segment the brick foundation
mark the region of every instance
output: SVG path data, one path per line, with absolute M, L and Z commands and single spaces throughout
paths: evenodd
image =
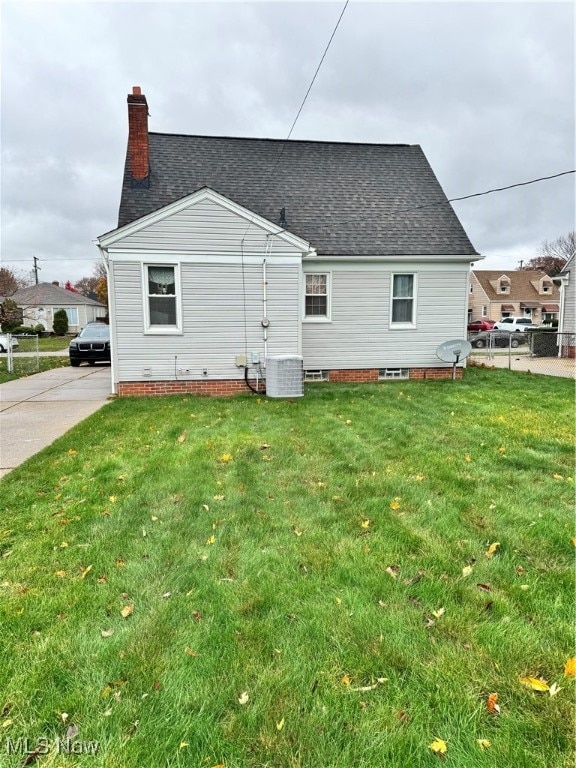
M 378 382 L 378 369 L 337 369 L 329 371 L 329 381 L 335 383 L 357 383 Z
M 181 380 L 177 381 L 155 381 L 123 382 L 118 384 L 118 396 L 151 396 L 177 394 L 189 394 L 209 396 L 230 396 L 251 391 L 246 385 L 244 380 Z
M 178 394 L 188 394 L 219 397 L 232 396 L 237 394 L 250 392 L 243 379 L 234 380 L 186 380 L 123 382 L 118 384 L 118 396 L 152 396 Z M 378 369 L 337 369 L 329 371 L 329 380 L 333 383 L 361 383 L 378 382 Z M 409 380 L 427 380 L 450 379 L 452 375 L 452 368 L 409 368 Z M 462 368 L 456 368 L 456 378 L 462 378 Z

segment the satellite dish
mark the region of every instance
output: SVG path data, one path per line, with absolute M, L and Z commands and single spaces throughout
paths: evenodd
M 452 363 L 453 365 L 452 379 L 456 379 L 456 367 L 459 361 L 463 360 L 472 352 L 472 346 L 467 340 L 461 339 L 455 339 L 444 342 L 436 348 L 436 354 L 438 358 L 445 362 Z

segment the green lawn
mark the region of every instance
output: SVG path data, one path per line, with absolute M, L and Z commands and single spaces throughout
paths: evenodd
M 289 401 L 250 396 L 219 400 L 184 397 L 115 400 L 9 476 L 2 482 L 0 540 L 2 642 L 0 649 L 0 765 L 22 765 L 17 738 L 49 739 L 53 752 L 36 760 L 37 766 L 129 768 L 179 766 L 198 768 L 407 768 L 442 765 L 464 768 L 566 768 L 573 765 L 574 678 L 564 675 L 565 662 L 574 655 L 574 383 L 570 380 L 469 368 L 463 381 L 307 386 L 305 398 Z M 89 741 L 101 743 L 96 756 L 56 754 L 58 742 L 74 724 L 77 752 Z M 536 692 L 520 682 L 520 677 L 542 678 L 552 690 Z M 428 746 L 439 738 L 447 743 L 446 755 L 437 757 Z M 500 713 L 487 711 L 488 696 L 497 693 Z
M 4 354 L 0 360 L 0 383 L 3 383 L 32 375 L 36 373 L 53 369 L 54 368 L 65 367 L 70 366 L 69 357 L 40 357 L 37 364 L 37 358 L 14 357 L 14 371 L 10 374 L 7 369 L 7 364 L 6 357 Z M 35 370 L 38 363 L 39 370 Z

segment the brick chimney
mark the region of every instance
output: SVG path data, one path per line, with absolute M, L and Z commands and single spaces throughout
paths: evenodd
M 127 96 L 128 110 L 129 133 L 128 144 L 130 171 L 133 179 L 140 181 L 146 179 L 149 175 L 148 107 L 146 98 L 141 92 L 141 87 L 134 86 L 132 93 Z

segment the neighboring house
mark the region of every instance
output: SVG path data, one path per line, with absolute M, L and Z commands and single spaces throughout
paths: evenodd
M 23 310 L 23 324 L 28 325 L 42 324 L 47 331 L 52 331 L 54 314 L 59 309 L 65 309 L 68 319 L 69 333 L 79 332 L 86 324 L 106 317 L 107 311 L 105 306 L 79 293 L 67 290 L 54 283 L 43 282 L 36 285 L 21 289 L 10 298 Z
M 560 313 L 558 329 L 559 333 L 563 334 L 561 338 L 562 342 L 561 346 L 562 354 L 569 357 L 576 357 L 576 259 L 573 253 L 568 260 L 560 273 L 553 278 L 554 283 L 558 286 L 560 293 Z
M 524 269 L 507 271 L 497 270 L 472 270 L 470 278 L 468 313 L 469 322 L 485 318 L 497 321 L 510 316 L 530 318 L 536 325 L 547 324 L 558 319 L 560 298 L 558 289 L 551 278 L 541 271 Z
M 439 360 L 435 351 L 442 341 L 465 337 L 469 263 L 479 258 L 419 146 L 236 138 L 148 133 L 148 103 L 138 87 L 128 97 L 129 135 L 118 228 L 96 239 L 107 266 L 112 340 L 112 372 L 115 390 L 120 394 L 187 392 L 226 394 L 244 390 L 245 366 L 253 376 L 269 355 L 301 355 L 307 378 L 357 382 L 401 378 L 450 377 L 452 366 Z

